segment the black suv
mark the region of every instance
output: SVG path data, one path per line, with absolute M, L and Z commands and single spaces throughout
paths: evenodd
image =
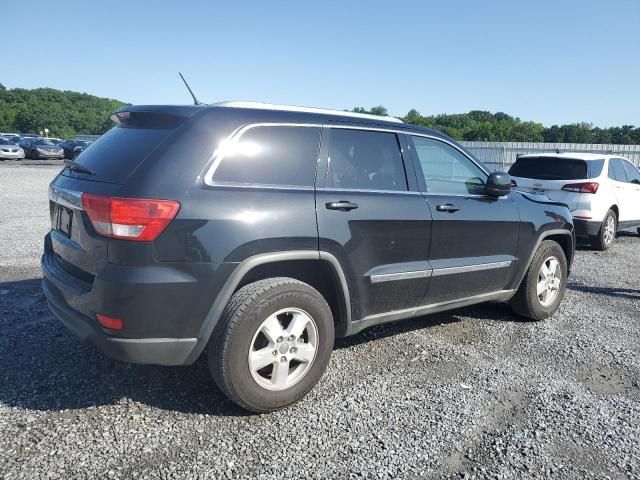
M 457 143 L 439 132 L 404 124 L 397 119 L 326 110 L 235 102 L 204 106 L 128 106 L 113 115 L 117 125 L 66 166 L 50 185 L 51 230 L 44 239 L 43 289 L 52 311 L 71 331 L 99 346 L 108 356 L 130 362 L 170 365 L 190 365 L 206 350 L 213 378 L 227 396 L 248 410 L 264 412 L 287 406 L 304 396 L 322 376 L 330 357 L 335 337 L 351 335 L 378 324 L 489 301 L 510 303 L 518 314 L 538 321 L 554 314 L 564 294 L 575 243 L 570 214 L 565 205 L 553 202 L 543 195 L 511 191 L 511 180 L 506 173 L 491 173 Z

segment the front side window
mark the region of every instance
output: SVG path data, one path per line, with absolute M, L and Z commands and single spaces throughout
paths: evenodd
M 221 160 L 212 176 L 215 182 L 242 184 L 312 187 L 314 185 L 316 165 L 318 156 L 320 137 L 320 127 L 310 127 L 286 126 L 259 126 L 248 129 L 235 141 L 224 147 Z
M 427 193 L 464 195 L 465 194 L 483 194 L 487 177 L 486 173 L 470 159 L 455 148 L 441 141 L 425 137 L 411 136 L 426 184 Z
M 327 186 L 332 188 L 397 191 L 407 191 L 407 183 L 401 151 L 396 134 L 384 132 L 333 128 L 330 133 Z
M 634 183 L 640 184 L 640 173 L 636 167 L 629 162 L 625 160 L 624 159 L 623 163 L 627 176 L 629 182 Z

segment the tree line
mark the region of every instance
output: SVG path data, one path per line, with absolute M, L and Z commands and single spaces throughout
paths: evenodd
M 103 98 L 83 93 L 46 88 L 28 89 L 8 89 L 0 83 L 0 132 L 39 133 L 48 127 L 51 137 L 72 138 L 77 134 L 102 134 L 112 127 L 110 115 L 126 103 L 118 100 Z M 546 127 L 540 123 L 522 120 L 501 112 L 473 111 L 461 114 L 444 114 L 424 116 L 413 108 L 401 119 L 407 123 L 437 129 L 458 140 L 473 141 L 499 141 L 619 144 L 640 144 L 640 128 L 629 125 L 600 129 L 588 123 L 579 123 Z M 354 112 L 388 115 L 387 109 L 381 105 L 368 109 L 361 107 L 353 108 Z
M 42 132 L 45 128 L 49 129 L 49 136 L 63 138 L 74 138 L 76 134 L 101 134 L 107 131 L 113 124 L 110 119 L 111 114 L 126 103 L 117 100 L 102 98 L 88 94 L 69 91 L 62 91 L 49 88 L 25 89 L 19 88 L 7 89 L 0 83 L 0 132 L 37 133 Z
M 522 120 L 502 112 L 494 113 L 477 110 L 462 114 L 444 114 L 424 116 L 412 108 L 405 117 L 399 117 L 406 123 L 432 128 L 443 132 L 455 139 L 464 141 L 527 142 L 574 143 L 609 144 L 640 144 L 640 127 L 625 125 L 620 127 L 600 128 L 584 122 L 564 125 L 554 125 L 550 127 L 546 127 L 540 123 Z M 368 113 L 376 115 L 388 115 L 387 109 L 382 106 L 377 106 L 368 110 L 362 107 L 356 107 L 351 111 L 359 113 Z

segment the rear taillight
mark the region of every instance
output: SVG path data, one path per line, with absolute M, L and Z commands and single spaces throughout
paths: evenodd
M 83 208 L 87 213 L 92 224 L 97 233 L 107 237 L 140 241 L 154 241 L 175 217 L 180 207 L 177 201 L 165 200 L 119 198 L 82 193 L 82 200 Z
M 599 188 L 599 184 L 595 182 L 588 182 L 584 183 L 577 183 L 564 185 L 561 190 L 580 193 L 588 193 L 595 194 Z
M 124 325 L 123 319 L 108 316 L 100 314 L 96 314 L 96 317 L 101 326 L 108 329 L 115 330 L 122 330 Z

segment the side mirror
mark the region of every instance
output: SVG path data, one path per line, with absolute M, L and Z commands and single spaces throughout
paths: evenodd
M 486 194 L 493 197 L 498 197 L 502 196 L 507 195 L 511 192 L 513 183 L 509 174 L 505 172 L 494 172 L 489 175 L 487 180 L 486 187 Z

